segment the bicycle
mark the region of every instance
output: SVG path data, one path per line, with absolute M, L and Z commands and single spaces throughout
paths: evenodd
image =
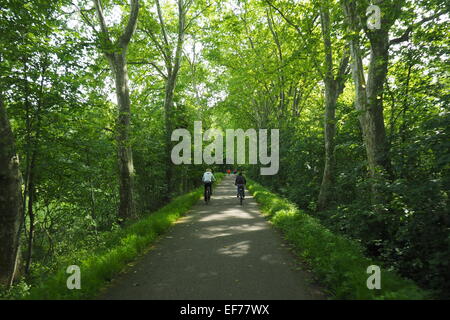
M 238 185 L 238 192 L 240 203 L 241 206 L 243 204 L 244 196 L 244 185 Z
M 207 205 L 210 200 L 211 196 L 211 184 L 207 184 L 205 188 L 204 195 L 204 200 Z

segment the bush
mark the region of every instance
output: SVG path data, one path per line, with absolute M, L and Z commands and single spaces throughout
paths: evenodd
M 176 198 L 170 203 L 156 212 L 147 216 L 142 219 L 123 228 L 101 234 L 98 240 L 99 245 L 94 252 L 81 248 L 76 252 L 71 253 L 72 260 L 64 259 L 65 263 L 59 263 L 59 269 L 50 276 L 39 281 L 24 298 L 29 299 L 85 299 L 94 298 L 102 287 L 123 269 L 140 254 L 142 254 L 157 237 L 164 232 L 180 217 L 185 213 L 199 200 L 202 195 L 203 187 Z M 71 264 L 79 265 L 81 270 L 81 290 L 68 290 L 66 285 L 67 277 L 66 268 Z
M 402 278 L 395 273 L 382 268 L 381 283 L 381 290 L 369 290 L 365 284 L 369 276 L 366 272 L 368 266 L 373 265 L 382 266 L 379 262 L 368 258 L 363 254 L 364 250 L 360 244 L 343 236 L 335 234 L 320 224 L 319 220 L 303 212 L 290 202 L 276 195 L 253 181 L 249 181 L 248 187 L 261 207 L 263 213 L 273 225 L 280 229 L 288 241 L 294 245 L 297 254 L 312 267 L 314 272 L 328 288 L 334 299 L 423 299 L 428 297 L 428 293 L 418 287 L 413 281 Z

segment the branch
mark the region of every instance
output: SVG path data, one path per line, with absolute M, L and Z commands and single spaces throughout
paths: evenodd
M 256 50 L 255 49 L 254 43 L 251 36 L 250 37 L 250 32 L 247 25 L 246 14 L 244 16 L 240 16 L 240 19 L 243 21 L 244 25 L 247 35 L 247 37 L 250 43 L 250 45 L 253 51 L 257 54 Z M 247 14 L 247 11 L 246 12 Z
M 152 41 L 163 56 L 164 60 L 165 60 L 166 64 L 169 64 L 169 58 L 166 53 L 166 52 L 158 40 L 155 35 L 151 30 L 143 29 L 142 30 L 143 32 L 150 36 L 151 41 Z
M 280 42 L 278 36 L 278 35 L 273 26 L 273 16 L 269 10 L 266 10 L 267 19 L 268 23 L 269 29 L 273 37 L 275 43 L 277 47 L 280 63 L 283 63 L 283 56 Z
M 128 23 L 123 33 L 120 37 L 119 39 L 119 43 L 123 49 L 124 48 L 128 45 L 128 44 L 136 28 L 138 15 L 139 11 L 139 0 L 131 0 L 131 10 Z
M 166 31 L 164 22 L 161 8 L 159 0 L 154 1 L 156 2 L 158 16 L 161 26 L 161 28 L 164 40 L 166 47 L 169 47 L 169 43 Z
M 300 30 L 299 26 L 294 23 L 290 19 L 286 17 L 282 11 L 274 5 L 272 4 L 270 0 L 266 0 L 266 3 L 278 12 L 287 23 L 295 28 L 298 33 L 301 34 L 301 30 Z
M 211 3 L 207 5 L 204 9 L 199 12 L 189 20 L 190 21 L 186 24 L 185 31 L 188 30 L 191 25 L 195 19 L 205 12 L 208 8 L 212 6 L 212 3 Z M 188 8 L 190 6 L 185 6 Z M 189 9 L 186 9 L 186 10 L 187 11 Z
M 72 4 L 77 10 L 80 14 L 83 21 L 89 26 L 90 26 L 94 33 L 98 36 L 98 32 L 95 27 L 91 22 L 90 19 L 89 19 L 85 16 L 84 12 L 89 12 L 87 11 L 95 10 L 95 8 L 87 9 L 82 9 L 78 7 L 75 3 L 72 3 Z
M 168 78 L 166 74 L 154 63 L 152 62 L 147 62 L 151 65 L 152 65 L 163 78 L 166 79 Z
M 325 80 L 327 81 L 333 78 L 333 55 L 331 39 L 330 30 L 330 19 L 329 10 L 328 6 L 322 5 L 320 7 L 320 17 L 322 33 L 322 39 L 324 48 L 326 73 Z
M 183 5 L 183 0 L 178 0 L 178 11 L 179 15 L 178 34 L 177 46 L 175 56 L 175 63 L 173 71 L 173 75 L 174 73 L 175 77 L 179 69 L 180 65 L 181 56 L 184 39 L 185 25 L 185 19 L 186 15 L 188 8 Z
M 108 30 L 105 20 L 102 7 L 100 1 L 101 0 L 94 0 L 94 3 L 98 19 L 100 23 L 100 27 L 102 32 L 106 37 L 108 41 L 111 41 Z
M 186 12 L 187 12 L 194 2 L 194 0 L 186 0 L 183 6 L 183 10 Z
M 305 40 L 301 30 L 299 26 L 293 22 L 278 8 L 274 5 L 272 3 L 270 0 L 265 0 L 266 3 L 271 7 L 277 11 L 286 22 L 290 25 L 295 28 L 304 47 L 306 47 L 307 43 Z M 320 67 L 317 62 L 316 60 L 316 56 L 313 56 L 312 59 L 314 66 L 318 72 L 321 76 L 323 79 L 323 74 Z M 318 16 L 316 15 L 312 20 L 313 27 Z M 308 31 L 307 29 L 308 34 L 312 34 L 312 30 L 310 27 Z
M 343 53 L 340 63 L 338 73 L 335 80 L 338 94 L 341 94 L 344 89 L 345 82 L 346 78 L 345 75 L 347 75 L 349 71 L 348 67 L 350 58 L 350 53 L 348 49 L 346 49 Z
M 152 65 L 164 79 L 167 79 L 167 75 L 154 63 L 149 61 L 129 61 L 128 64 L 135 65 Z
M 183 55 L 187 61 L 191 68 L 193 68 L 196 62 L 195 59 L 195 51 L 193 52 L 194 56 L 192 61 L 190 60 L 188 55 L 186 51 L 183 48 L 182 53 Z M 195 42 L 194 44 L 194 51 L 195 49 Z
M 68 12 L 67 12 L 63 10 L 61 10 L 61 15 L 71 15 L 78 12 L 89 12 L 95 10 L 95 8 L 94 7 L 90 9 L 80 9 L 76 4 L 72 3 L 71 4 L 76 7 L 76 10 Z
M 392 45 L 404 42 L 409 40 L 411 32 L 420 25 L 436 18 L 443 14 L 445 12 L 439 12 L 429 17 L 425 18 L 414 24 L 408 27 L 405 31 L 400 37 L 390 40 L 389 45 Z

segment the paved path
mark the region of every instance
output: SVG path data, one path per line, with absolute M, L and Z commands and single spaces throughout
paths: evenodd
M 202 200 L 155 244 L 153 249 L 143 256 L 132 268 L 111 283 L 99 299 L 168 299 L 173 300 L 196 299 L 211 299 L 215 300 L 230 299 L 323 299 L 324 297 L 314 285 L 309 284 L 310 275 L 303 271 L 281 237 L 265 220 L 259 213 L 256 202 L 248 193 L 243 206 L 239 205 L 232 177 L 225 177 L 219 185 L 214 188 L 211 202 L 206 206 Z

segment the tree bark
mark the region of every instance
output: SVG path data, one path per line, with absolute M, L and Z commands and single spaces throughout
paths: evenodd
M 126 63 L 126 53 L 124 52 L 121 54 L 114 54 L 110 62 L 113 66 L 115 78 L 116 93 L 118 105 L 118 117 L 116 126 L 118 150 L 119 180 L 120 200 L 118 218 L 125 220 L 135 217 L 135 211 L 133 195 L 134 169 L 132 151 L 130 138 L 131 104 L 129 95 L 128 78 L 128 73 Z
M 19 246 L 19 237 L 21 221 L 23 219 L 22 200 L 21 175 L 19 169 L 19 161 L 16 153 L 14 136 L 10 126 L 5 107 L 0 96 L 0 194 L 0 285 L 11 286 L 17 271 Z

